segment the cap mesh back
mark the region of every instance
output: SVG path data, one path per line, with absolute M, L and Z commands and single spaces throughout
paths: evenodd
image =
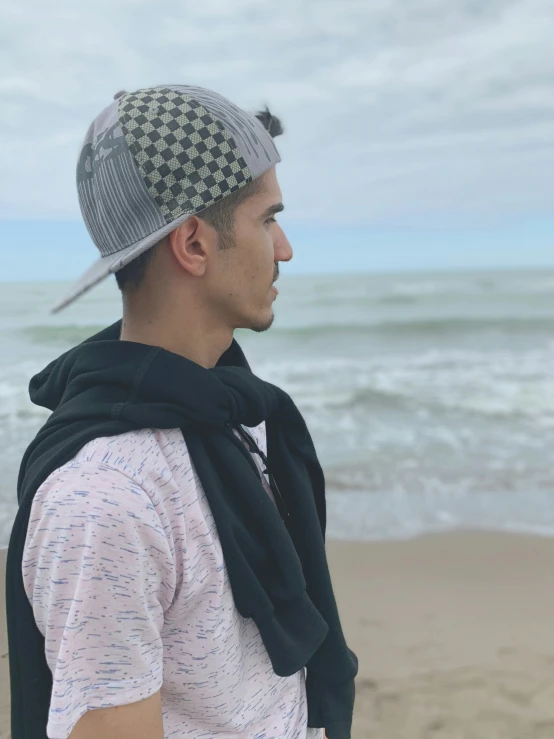
M 221 123 L 208 112 L 206 108 L 193 98 L 183 93 L 177 93 L 168 88 L 151 88 L 122 96 L 119 101 L 119 117 L 128 147 L 136 162 L 148 190 L 158 205 L 167 223 L 186 213 L 197 213 L 251 181 L 253 176 L 233 139 Z

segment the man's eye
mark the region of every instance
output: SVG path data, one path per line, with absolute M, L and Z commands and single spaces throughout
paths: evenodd
M 276 222 L 276 218 L 275 217 L 271 217 L 265 221 L 267 224 Z

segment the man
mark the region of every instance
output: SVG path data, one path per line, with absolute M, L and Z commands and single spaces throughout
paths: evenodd
M 123 295 L 123 320 L 56 359 L 30 382 L 31 398 L 54 411 L 23 457 L 18 486 L 19 509 L 10 539 L 6 590 L 12 696 L 12 739 L 131 739 L 263 737 L 269 739 L 320 737 L 324 728 L 330 739 L 349 739 L 357 661 L 344 642 L 324 553 L 325 507 L 323 474 L 300 412 L 285 392 L 254 377 L 232 333 L 237 327 L 263 331 L 272 325 L 279 262 L 292 259 L 292 248 L 274 216 L 284 208 L 275 168 L 280 159 L 272 139 L 283 131 L 269 110 L 252 117 L 212 91 L 190 86 L 167 86 L 119 93 L 89 128 L 77 166 L 77 186 L 83 218 L 101 256 L 54 310 L 58 310 L 113 272 Z

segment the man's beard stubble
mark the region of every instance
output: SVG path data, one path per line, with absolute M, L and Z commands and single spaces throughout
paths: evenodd
M 264 322 L 261 322 L 252 326 L 251 329 L 252 331 L 260 333 L 264 332 L 270 329 L 275 319 L 275 316 L 272 310 L 270 319 Z M 273 283 L 278 280 L 279 274 L 279 266 L 277 263 L 274 270 Z
M 218 239 L 219 241 L 218 245 L 220 250 L 226 250 L 234 247 L 237 245 L 233 233 L 224 233 L 218 232 Z M 270 329 L 275 319 L 275 316 L 272 310 L 271 317 L 267 320 L 255 323 L 249 327 L 253 332 L 262 333 Z M 279 278 L 279 266 L 277 262 L 274 267 L 273 281 L 272 284 Z
M 275 317 L 273 311 L 270 319 L 262 323 L 262 322 L 253 325 L 249 328 L 254 332 L 261 333 L 267 331 L 272 325 L 274 321 Z

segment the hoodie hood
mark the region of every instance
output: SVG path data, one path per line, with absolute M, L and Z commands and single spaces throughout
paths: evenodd
M 168 365 L 173 358 L 173 364 L 187 365 L 187 371 L 197 369 L 198 375 L 205 375 L 205 369 L 191 361 L 162 349 L 132 342 L 119 342 L 122 321 L 120 320 L 69 350 L 51 362 L 31 379 L 29 387 L 29 397 L 34 404 L 54 411 L 64 404 L 95 384 L 106 383 L 113 386 L 119 386 L 123 393 L 127 381 L 138 385 L 140 381 L 136 374 L 137 362 L 144 361 L 148 356 L 151 360 L 157 355 L 162 355 Z M 218 362 L 217 367 L 237 367 L 250 372 L 250 367 L 238 343 L 234 340 Z M 159 394 L 168 383 L 156 387 L 156 394 Z
M 93 343 L 97 344 L 103 341 L 115 341 L 119 339 L 122 321 L 120 320 L 112 325 L 69 350 L 51 362 L 31 379 L 29 386 L 29 397 L 34 404 L 54 411 L 60 404 L 71 378 L 71 371 L 77 363 L 80 355 L 86 352 L 89 344 Z
M 20 503 L 28 487 L 27 480 L 32 480 L 39 469 L 43 471 L 53 463 L 58 467 L 67 462 L 66 454 L 78 441 L 82 446 L 95 437 L 114 435 L 141 428 L 180 428 L 185 432 L 193 427 L 198 433 L 239 423 L 254 427 L 271 415 L 278 407 L 277 390 L 268 392 L 268 384 L 253 375 L 238 343 L 234 340 L 215 368 L 208 370 L 185 358 L 164 349 L 134 342 L 120 341 L 121 320 L 64 353 L 50 363 L 30 381 L 29 391 L 32 402 L 53 412 L 26 451 L 21 464 L 18 481 L 18 499 Z

